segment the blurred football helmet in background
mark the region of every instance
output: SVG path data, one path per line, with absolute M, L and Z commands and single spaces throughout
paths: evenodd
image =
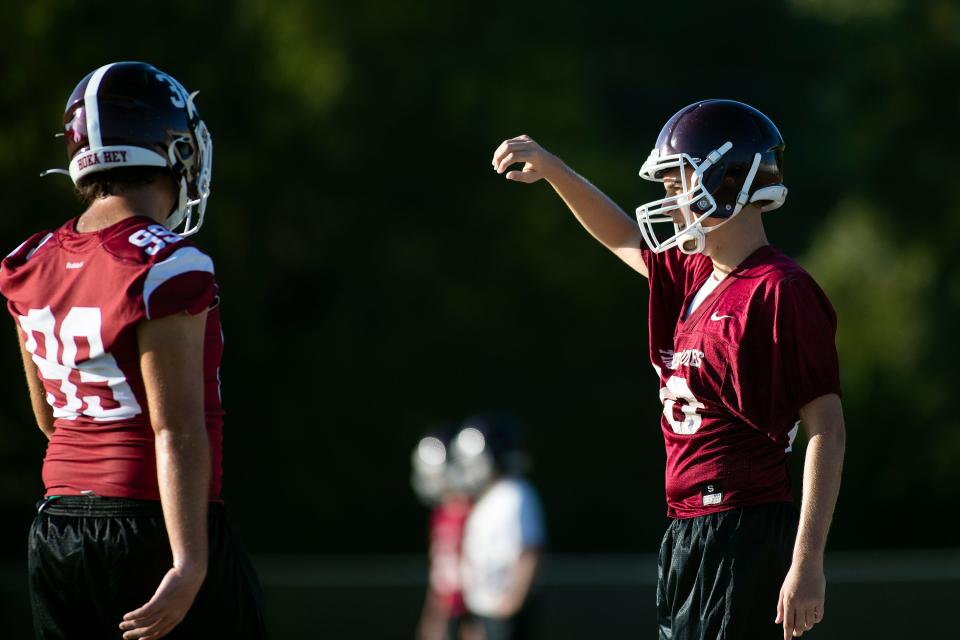
M 749 105 L 730 100 L 704 100 L 685 107 L 670 118 L 661 130 L 654 148 L 640 170 L 640 177 L 661 183 L 670 174 L 678 190 L 675 194 L 641 205 L 636 211 L 643 238 L 652 251 L 661 252 L 676 246 L 684 253 L 693 254 L 704 250 L 705 234 L 721 225 L 706 227 L 701 223 L 708 217 L 730 220 L 749 203 L 757 203 L 763 212 L 781 207 L 788 191 L 783 184 L 783 138 L 770 119 Z M 654 230 L 654 223 L 673 223 L 674 234 L 665 237 Z M 674 218 L 679 210 L 682 221 L 679 225 Z
M 457 488 L 471 496 L 478 496 L 498 474 L 522 474 L 529 465 L 529 459 L 520 447 L 524 427 L 517 417 L 507 412 L 489 412 L 472 416 L 464 421 L 460 430 L 450 443 L 452 481 Z
M 449 447 L 451 438 L 457 429 L 452 423 L 433 426 L 419 441 L 412 454 L 411 461 L 412 470 L 411 485 L 419 500 L 426 506 L 433 506 L 440 503 L 451 488 L 451 477 Z

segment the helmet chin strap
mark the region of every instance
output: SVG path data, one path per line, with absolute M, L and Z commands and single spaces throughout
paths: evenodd
M 705 247 L 705 237 L 706 233 L 699 223 L 693 227 L 685 229 L 678 237 L 677 246 L 683 254 L 694 254 L 701 253 Z M 742 211 L 743 207 L 750 200 L 750 188 L 756 175 L 761 159 L 761 154 L 756 153 L 750 168 L 739 193 L 733 213 L 727 218 L 709 229 L 709 231 L 715 230 L 733 218 Z M 714 154 L 718 154 L 716 159 L 732 146 L 728 141 L 719 151 L 710 154 L 712 159 Z M 701 173 L 698 168 L 698 176 Z M 708 157 L 708 162 L 712 161 Z
M 756 152 L 751 167 L 745 179 L 741 190 L 738 195 L 735 208 L 731 217 L 737 214 L 750 200 L 750 189 L 759 167 L 761 160 L 761 154 Z

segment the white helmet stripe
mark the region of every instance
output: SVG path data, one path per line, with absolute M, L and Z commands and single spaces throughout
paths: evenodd
M 105 74 L 115 63 L 110 63 L 99 68 L 95 71 L 87 85 L 84 96 L 88 139 L 91 150 L 98 150 L 103 147 L 102 142 L 97 96 L 101 82 Z

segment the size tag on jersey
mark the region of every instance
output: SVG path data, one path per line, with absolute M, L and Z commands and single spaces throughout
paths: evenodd
M 702 504 L 705 506 L 713 506 L 721 503 L 723 498 L 723 492 L 719 483 L 714 481 L 702 484 L 701 489 Z

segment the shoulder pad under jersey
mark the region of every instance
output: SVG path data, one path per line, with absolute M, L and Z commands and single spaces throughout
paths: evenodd
M 49 231 L 42 231 L 34 234 L 7 255 L 3 262 L 4 266 L 10 265 L 12 267 L 26 262 L 42 249 L 52 237 L 53 233 Z

